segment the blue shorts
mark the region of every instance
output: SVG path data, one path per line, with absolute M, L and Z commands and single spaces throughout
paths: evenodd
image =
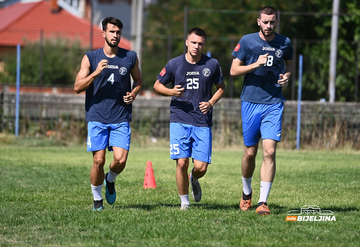
M 175 123 L 170 123 L 170 158 L 176 160 L 174 159 L 186 158 L 190 157 L 196 160 L 211 164 L 212 144 L 212 136 L 211 127 L 199 127 L 187 124 Z
M 266 104 L 261 104 L 242 101 L 241 106 L 242 128 L 243 135 L 244 141 L 245 146 L 252 146 L 258 143 L 261 137 L 263 139 L 271 139 L 280 142 L 281 140 L 282 122 L 282 118 L 284 107 L 284 103 Z
M 112 147 L 119 147 L 129 151 L 130 148 L 131 132 L 130 124 L 128 122 L 124 122 L 115 124 L 104 124 L 99 122 L 90 121 L 88 124 L 87 150 L 88 151 L 97 151 L 107 149 L 112 152 Z

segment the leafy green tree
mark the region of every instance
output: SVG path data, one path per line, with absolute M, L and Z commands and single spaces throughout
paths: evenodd
M 45 40 L 41 49 L 40 48 L 40 42 L 27 42 L 21 49 L 20 76 L 21 84 L 30 85 L 38 85 L 40 80 L 40 65 L 41 67 L 40 58 L 41 50 L 43 55 L 42 70 L 42 85 L 47 86 L 71 85 L 74 83 L 77 72 L 79 69 L 81 59 L 85 51 L 80 47 L 80 43 L 58 38 Z M 17 61 L 16 54 L 7 53 L 3 58 L 4 62 L 4 72 L 0 73 L 0 80 L 2 83 L 15 84 L 16 80 L 16 71 Z
M 191 0 L 176 1 L 172 0 L 158 0 L 156 4 L 152 4 L 148 6 L 144 38 L 142 69 L 144 77 L 144 88 L 151 88 L 158 73 L 170 58 L 183 53 L 184 45 L 183 34 L 184 30 L 184 6 L 188 7 L 188 27 L 199 26 L 207 32 L 208 38 L 205 50 L 210 52 L 214 58 L 218 59 L 223 69 L 228 92 L 230 82 L 233 81 L 233 97 L 239 97 L 241 90 L 243 77 L 230 78 L 229 73 L 232 50 L 240 38 L 245 34 L 259 31 L 256 22 L 258 9 L 266 5 L 272 5 L 280 11 L 280 20 L 278 31 L 292 40 L 295 51 L 294 64 L 295 62 L 294 74 L 298 77 L 298 57 L 301 53 L 304 57 L 303 94 L 303 100 L 318 100 L 322 98 L 328 98 L 328 88 L 331 22 L 332 0 L 268 1 L 253 0 L 249 1 L 233 1 L 227 0 L 219 1 L 211 0 L 207 1 Z M 336 85 L 336 101 L 353 101 L 355 88 L 354 81 L 356 70 L 355 60 L 356 56 L 356 42 L 360 42 L 360 2 L 356 0 L 341 1 L 339 24 L 339 38 Z M 291 100 L 291 87 L 284 90 L 285 97 Z M 291 83 L 297 84 L 297 79 Z
M 338 39 L 337 68 L 335 99 L 337 101 L 354 101 L 355 83 L 356 72 L 360 67 L 356 68 L 356 43 L 360 41 L 360 2 L 355 0 L 350 1 L 340 1 L 340 9 Z M 314 22 L 313 29 L 309 29 L 313 35 L 306 38 L 319 41 L 315 43 L 307 42 L 298 50 L 304 55 L 303 100 L 318 100 L 322 98 L 328 99 L 329 63 L 330 52 L 331 22 L 331 15 L 319 15 L 313 17 Z M 332 12 L 332 0 L 312 1 L 305 11 L 309 12 L 316 11 L 324 14 Z

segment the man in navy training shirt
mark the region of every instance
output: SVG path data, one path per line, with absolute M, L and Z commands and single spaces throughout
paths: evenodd
M 176 181 L 181 203 L 181 210 L 186 210 L 190 208 L 189 195 L 189 179 L 191 185 L 192 195 L 195 202 L 200 202 L 202 195 L 201 189 L 198 179 L 204 176 L 211 161 L 212 147 L 212 134 L 211 130 L 212 122 L 212 107 L 219 101 L 223 94 L 225 89 L 221 67 L 217 60 L 202 54 L 206 39 L 206 34 L 201 28 L 193 28 L 188 32 L 186 41 L 187 53 L 171 59 L 162 70 L 158 76 L 153 89 L 159 94 L 165 96 L 172 96 L 170 107 L 170 158 L 176 160 Z M 189 160 L 190 156 L 193 160 L 194 166 L 188 177 Z M 165 85 L 169 83 L 173 83 L 174 88 L 167 88 Z M 213 95 L 212 93 L 213 84 L 217 89 Z
M 266 215 L 271 213 L 267 205 L 267 200 L 275 174 L 276 166 L 275 158 L 277 143 L 281 140 L 282 122 L 282 117 L 285 99 L 282 93 L 282 88 L 288 86 L 288 81 L 290 77 L 292 69 L 291 67 L 293 54 L 293 50 L 289 38 L 275 33 L 275 29 L 278 21 L 276 9 L 270 6 L 260 8 L 257 23 L 260 28 L 259 32 L 246 35 L 242 37 L 232 53 L 234 57 L 231 68 L 230 73 L 233 76 L 245 75 L 241 96 L 241 107 L 242 129 L 245 147 L 242 159 L 242 171 L 243 191 L 240 203 L 240 209 L 245 211 L 251 208 L 252 191 L 251 186 L 251 182 L 255 166 L 255 159 L 258 149 L 259 140 L 262 138 L 263 155 L 263 160 L 260 171 L 260 178 L 261 182 L 260 195 L 256 212 L 261 215 Z
M 103 199 L 101 193 L 102 187 L 104 182 L 106 188 L 105 195 L 106 199 L 109 204 L 114 204 L 116 197 L 114 179 L 121 173 L 125 167 L 130 147 L 131 132 L 130 125 L 132 113 L 132 103 L 139 92 L 141 88 L 142 82 L 137 55 L 134 51 L 130 51 L 119 47 L 123 25 L 121 21 L 113 17 L 107 17 L 102 22 L 102 34 L 105 40 L 103 48 L 88 52 L 83 57 L 80 70 L 76 78 L 74 89 L 77 94 L 86 91 L 85 109 L 86 107 L 86 119 L 88 127 L 87 150 L 93 154 L 93 165 L 90 172 L 90 179 L 94 202 L 93 210 L 103 210 Z M 104 175 L 104 170 L 106 147 L 109 151 L 113 151 L 113 160 L 110 165 L 108 173 Z M 133 86 L 131 82 L 130 75 L 133 80 Z

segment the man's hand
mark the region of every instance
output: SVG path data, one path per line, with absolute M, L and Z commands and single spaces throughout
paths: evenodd
M 108 61 L 106 59 L 102 59 L 98 64 L 97 69 L 96 67 L 96 71 L 98 75 L 101 74 L 102 70 L 106 68 L 107 68 L 108 64 Z
M 280 74 L 279 77 L 280 79 L 278 80 L 278 84 L 282 86 L 283 87 L 287 87 L 288 85 L 288 77 L 286 75 Z
M 260 67 L 265 64 L 267 63 L 267 58 L 269 53 L 265 53 L 267 54 L 261 55 L 259 56 L 258 59 L 256 63 L 258 64 L 258 67 Z
M 205 102 L 200 102 L 199 104 L 199 108 L 203 114 L 205 114 L 211 110 L 212 106 L 209 101 L 203 101 Z
M 176 85 L 172 90 L 172 95 L 176 97 L 182 97 L 184 93 L 185 89 L 186 88 L 182 88 L 181 85 Z
M 131 104 L 135 99 L 134 95 L 132 94 L 134 93 L 127 92 L 125 97 L 124 95 L 123 98 L 123 99 L 126 104 Z

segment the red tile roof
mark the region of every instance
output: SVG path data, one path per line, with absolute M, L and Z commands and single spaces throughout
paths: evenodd
M 15 46 L 18 44 L 24 44 L 25 39 L 33 41 L 40 40 L 40 34 L 42 29 L 43 31 L 44 38 L 65 37 L 71 40 L 80 40 L 81 44 L 85 48 L 90 46 L 90 21 L 85 19 L 81 19 L 62 9 L 56 13 L 51 12 L 50 2 L 44 1 L 38 1 L 40 2 L 23 3 L 19 3 L 0 9 L 0 46 Z M 93 49 L 101 48 L 104 44 L 104 39 L 101 33 L 102 29 L 95 25 L 93 25 Z M 122 38 L 119 46 L 129 50 L 131 49 L 131 44 L 129 40 Z

